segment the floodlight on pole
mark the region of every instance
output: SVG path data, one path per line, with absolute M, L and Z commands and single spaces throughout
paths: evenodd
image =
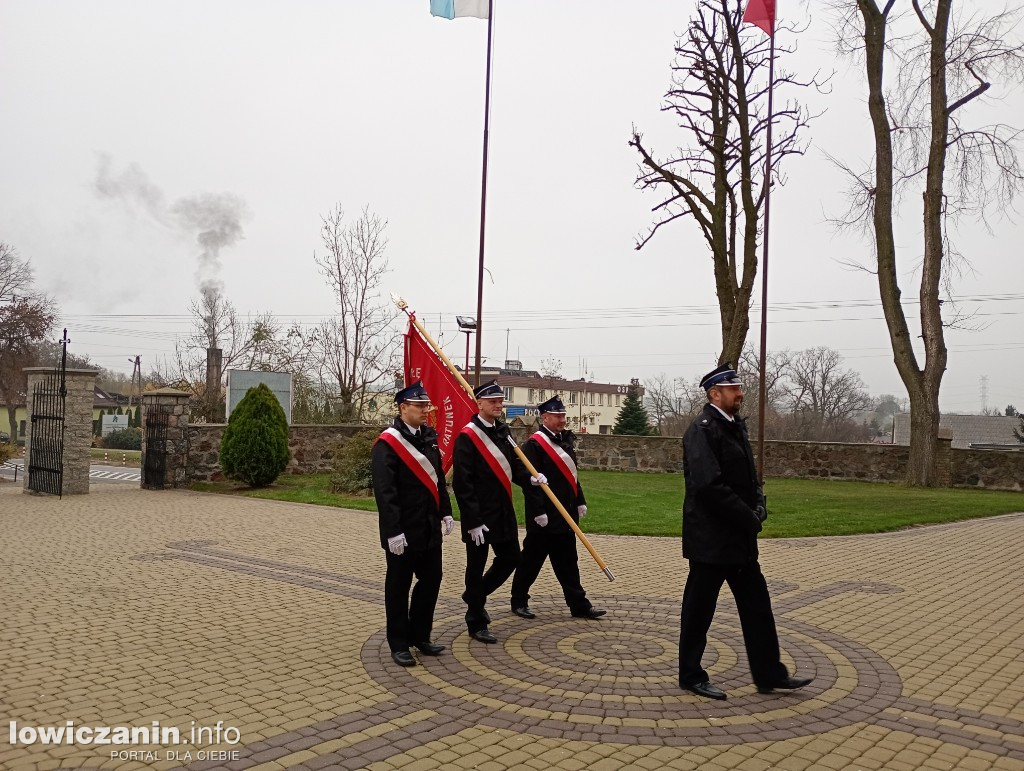
M 456 320 L 459 328 L 462 333 L 466 334 L 466 351 L 464 372 L 468 375 L 470 336 L 477 328 L 477 323 L 475 319 L 471 317 L 457 316 Z

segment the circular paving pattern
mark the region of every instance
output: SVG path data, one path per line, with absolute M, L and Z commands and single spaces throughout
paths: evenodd
M 450 647 L 440 658 L 418 656 L 421 666 L 404 669 L 393 664 L 381 629 L 363 648 L 362 659 L 370 675 L 400 700 L 407 697 L 423 707 L 458 704 L 482 722 L 571 739 L 678 745 L 775 740 L 816 733 L 859 722 L 889 707 L 900 696 L 901 684 L 895 670 L 875 652 L 827 631 L 776 616 L 784 660 L 801 675 L 815 675 L 814 684 L 795 693 L 758 694 L 751 681 L 738 620 L 732 610 L 721 607 L 712 626 L 704 662 L 715 683 L 730 693 L 727 701 L 707 701 L 679 688 L 677 681 L 678 603 L 660 600 L 622 597 L 594 598 L 609 614 L 597 621 L 571 618 L 559 597 L 541 597 L 530 603 L 539 616 L 533 621 L 522 620 L 503 609 L 491 607 L 491 631 L 500 639 L 498 645 L 485 645 L 467 637 L 461 606 L 450 602 L 439 605 L 433 639 Z

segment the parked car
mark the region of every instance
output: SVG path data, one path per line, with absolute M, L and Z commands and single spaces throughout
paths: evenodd
M 10 443 L 10 435 L 6 432 L 0 432 L 0 444 L 5 444 Z

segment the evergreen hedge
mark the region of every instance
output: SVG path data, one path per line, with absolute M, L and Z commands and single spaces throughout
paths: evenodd
M 287 418 L 276 398 L 268 387 L 262 383 L 250 389 L 232 412 L 221 443 L 220 456 L 221 469 L 228 478 L 244 482 L 252 487 L 261 487 L 269 485 L 286 469 L 290 459 Z
M 141 429 L 130 427 L 111 431 L 102 441 L 103 446 L 108 449 L 137 450 L 141 449 L 142 434 Z

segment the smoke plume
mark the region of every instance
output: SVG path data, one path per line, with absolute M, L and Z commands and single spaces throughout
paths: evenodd
M 188 238 L 194 238 L 200 249 L 196 277 L 199 290 L 204 297 L 222 295 L 224 285 L 220 279 L 220 253 L 222 249 L 232 246 L 244 237 L 242 222 L 248 215 L 247 205 L 240 197 L 227 193 L 208 193 L 177 199 L 168 205 L 162 190 L 151 182 L 138 163 L 130 163 L 119 173 L 114 174 L 112 161 L 109 155 L 101 154 L 93 187 L 99 198 L 119 200 L 130 208 L 139 207 L 161 226 Z

